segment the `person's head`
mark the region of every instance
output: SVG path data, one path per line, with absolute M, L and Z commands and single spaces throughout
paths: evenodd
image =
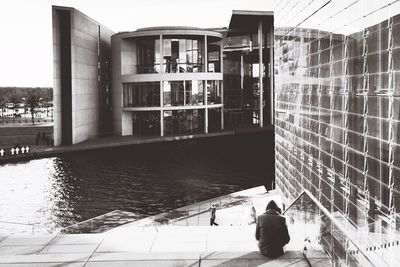
M 212 204 L 211 207 L 211 209 L 216 209 L 216 204 Z
M 274 210 L 280 212 L 281 210 L 278 206 L 274 200 L 271 200 L 268 204 L 266 208 L 266 210 Z

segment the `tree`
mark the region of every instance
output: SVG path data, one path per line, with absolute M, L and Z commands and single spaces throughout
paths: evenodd
M 31 90 L 28 90 L 26 93 L 25 101 L 25 105 L 27 105 L 31 113 L 32 121 L 33 126 L 34 124 L 34 120 L 35 108 L 39 106 L 40 102 L 42 99 L 42 93 L 40 89 L 39 88 L 35 88 Z
M 0 95 L 0 100 L 1 116 L 3 121 L 4 115 L 4 108 L 7 101 L 6 97 L 2 95 Z
M 42 91 L 42 101 L 46 109 L 46 115 L 48 118 L 49 112 L 49 107 L 52 101 L 52 92 L 49 90 L 44 90 L 46 91 Z
M 9 97 L 8 101 L 13 104 L 13 112 L 14 110 L 13 119 L 13 124 L 15 121 L 15 109 L 21 102 L 21 97 L 19 93 L 18 95 L 18 92 L 13 91 L 9 96 Z

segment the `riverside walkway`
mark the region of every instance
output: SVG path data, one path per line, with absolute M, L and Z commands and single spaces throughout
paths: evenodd
M 168 142 L 174 141 L 185 140 L 199 139 L 222 136 L 231 136 L 243 134 L 254 133 L 272 132 L 274 131 L 273 127 L 264 127 L 262 128 L 254 128 L 234 130 L 226 130 L 218 132 L 203 134 L 194 134 L 171 136 L 166 136 L 162 137 L 158 136 L 123 136 L 101 137 L 94 138 L 74 145 L 66 145 L 53 147 L 42 145 L 29 145 L 31 149 L 28 154 L 21 154 L 10 156 L 0 156 L 0 164 L 34 159 L 36 158 L 53 157 L 68 153 L 100 149 L 112 148 L 144 144 Z M 10 144 L 11 145 L 6 145 L 0 146 L 0 148 L 10 148 L 14 146 Z M 22 141 L 20 144 L 24 145 Z
M 6 236 L 0 237 L 0 266 L 221 266 L 330 266 L 329 261 L 324 253 L 320 251 L 308 251 L 306 260 L 301 251 L 304 243 L 298 227 L 289 226 L 291 241 L 286 248 L 286 254 L 276 259 L 270 259 L 261 255 L 258 251 L 256 241 L 254 237 L 255 225 L 251 223 L 250 209 L 253 205 L 259 215 L 263 212 L 268 201 L 272 199 L 280 203 L 280 196 L 274 191 L 266 192 L 264 187 L 256 187 L 251 189 L 216 198 L 150 217 L 120 226 L 103 233 L 93 234 L 66 234 L 31 236 Z M 209 209 L 212 203 L 217 205 L 216 221 L 220 226 L 209 226 Z

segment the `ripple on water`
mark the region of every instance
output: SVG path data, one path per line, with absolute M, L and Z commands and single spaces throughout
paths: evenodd
M 266 183 L 268 159 L 268 153 L 263 146 L 258 145 L 263 139 L 240 140 L 235 140 L 222 142 L 208 141 L 173 143 L 122 148 L 72 154 L 59 157 L 34 160 L 17 164 L 8 164 L 0 166 L 0 220 L 39 224 L 45 226 L 44 231 L 51 231 L 61 226 L 65 227 L 115 210 L 130 212 L 132 220 L 156 214 L 214 197 Z M 0 224 L 0 232 L 17 231 L 18 227 Z M 109 225 L 122 218 L 111 216 Z

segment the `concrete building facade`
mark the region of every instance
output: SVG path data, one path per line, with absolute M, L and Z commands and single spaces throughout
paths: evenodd
M 53 90 L 54 98 L 54 145 L 67 145 L 79 143 L 92 137 L 111 132 L 110 124 L 111 116 L 111 86 L 110 81 L 111 51 L 111 36 L 113 32 L 80 12 L 72 8 L 53 6 L 52 10 L 53 22 L 53 55 L 54 86 Z

